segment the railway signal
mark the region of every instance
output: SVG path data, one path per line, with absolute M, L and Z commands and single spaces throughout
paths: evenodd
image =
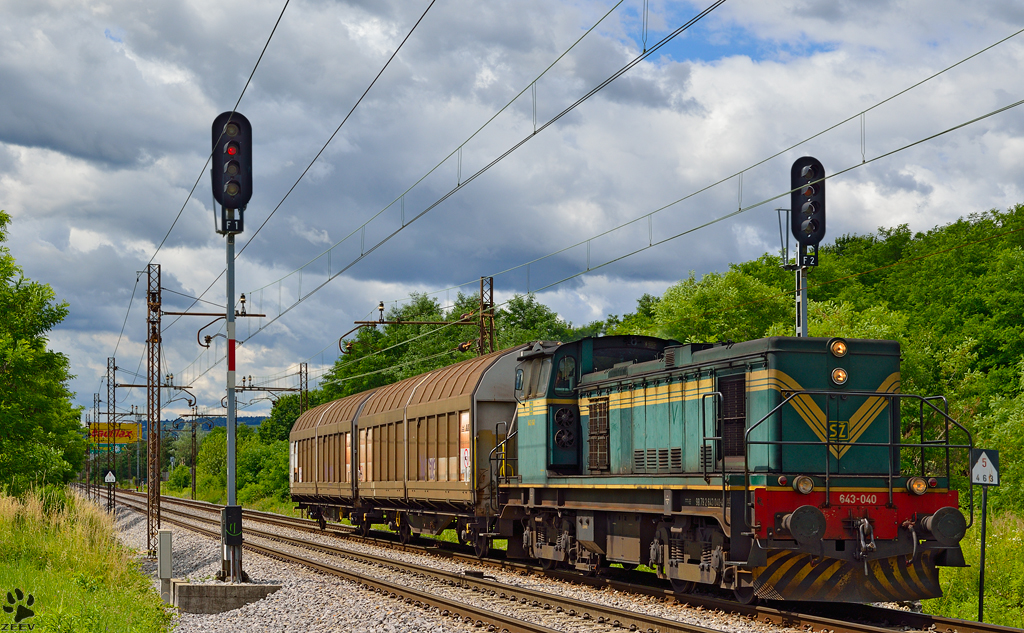
M 220 233 L 237 233 L 243 230 L 242 213 L 252 196 L 252 126 L 246 117 L 238 112 L 230 111 L 217 115 L 212 126 L 212 163 L 211 172 L 213 196 L 223 207 Z M 237 218 L 231 212 L 238 210 Z
M 234 251 L 235 235 L 243 231 L 243 212 L 252 195 L 252 126 L 246 117 L 237 112 L 229 111 L 216 116 L 212 125 L 212 181 L 214 198 L 222 205 L 220 226 L 217 232 L 226 236 L 226 290 L 227 370 L 226 390 L 227 426 L 227 457 L 226 472 L 227 512 L 222 515 L 222 579 L 239 583 L 245 576 L 242 569 L 241 524 L 229 524 L 229 519 L 242 511 L 236 503 L 236 465 L 235 460 L 236 440 L 235 291 Z
M 820 161 L 812 157 L 803 157 L 795 161 L 791 169 L 791 231 L 801 246 L 816 246 L 824 238 L 826 227 L 825 218 L 825 171 Z

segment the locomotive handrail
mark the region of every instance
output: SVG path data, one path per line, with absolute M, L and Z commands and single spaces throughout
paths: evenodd
M 499 488 L 501 481 L 515 476 L 515 466 L 509 466 L 509 462 L 515 461 L 519 458 L 509 459 L 507 455 L 508 442 L 519 435 L 517 423 L 518 413 L 518 407 L 513 414 L 511 422 L 506 426 L 506 437 L 495 445 L 488 454 L 488 461 L 491 472 L 491 480 L 492 486 L 491 503 L 492 509 L 498 510 L 499 504 Z M 505 467 L 511 467 L 512 474 L 506 474 Z M 495 467 L 499 462 L 501 467 Z M 506 424 L 502 420 L 499 424 Z
M 727 497 L 727 484 L 725 458 L 724 452 L 721 445 L 722 440 L 722 436 L 706 436 L 706 411 L 705 400 L 709 397 L 721 403 L 724 395 L 718 391 L 714 391 L 701 395 L 701 423 L 703 440 L 701 454 L 701 462 L 704 478 L 707 483 L 710 483 L 710 476 L 708 475 L 707 464 L 708 460 L 704 455 L 709 440 L 718 442 L 722 466 L 722 502 L 723 520 L 726 526 L 731 525 L 726 507 Z M 716 461 L 714 453 L 712 453 L 712 461 Z
M 930 396 L 923 399 L 925 401 L 942 400 L 944 413 L 948 416 L 948 402 L 945 396 Z M 922 476 L 924 476 L 925 458 L 925 448 L 921 447 L 921 468 Z M 945 453 L 946 470 L 948 474 L 950 457 L 949 452 L 949 448 L 947 445 Z M 948 421 L 946 421 L 944 437 L 948 445 L 949 428 Z M 922 422 L 921 427 L 921 442 L 925 444 L 924 426 Z M 923 402 L 922 402 L 919 416 L 923 421 L 924 413 Z M 938 439 L 929 443 L 938 443 Z
M 888 489 L 891 506 L 892 500 L 892 478 L 893 450 L 920 448 L 923 456 L 925 447 L 945 446 L 946 452 L 946 470 L 947 486 L 950 485 L 949 449 L 973 449 L 973 437 L 965 427 L 948 415 L 948 403 L 943 395 L 926 397 L 914 394 L 889 393 L 870 391 L 852 391 L 808 390 L 792 391 L 786 390 L 787 396 L 777 405 L 744 432 L 744 497 L 745 503 L 744 520 L 747 528 L 755 529 L 754 507 L 750 482 L 749 449 L 751 445 L 780 446 L 792 445 L 821 446 L 821 440 L 751 440 L 751 433 L 767 420 L 777 414 L 797 396 L 808 395 L 863 397 L 883 397 L 889 400 L 890 409 L 897 414 L 890 417 L 888 443 L 876 442 L 832 441 L 827 425 L 825 431 L 825 465 L 824 474 L 827 504 L 831 472 L 829 457 L 832 446 L 888 447 L 890 454 L 888 462 Z M 893 441 L 893 417 L 900 422 L 899 408 L 893 402 L 906 400 L 918 400 L 921 406 L 920 423 L 922 427 L 922 443 L 912 444 Z M 943 417 L 946 429 L 945 441 L 925 441 L 923 433 L 924 414 L 926 404 L 935 413 Z M 967 444 L 950 444 L 949 439 L 949 426 L 950 422 L 967 436 Z M 972 527 L 974 517 L 973 486 L 969 486 L 970 518 L 966 528 Z M 862 474 L 848 473 L 841 476 L 845 478 L 878 478 L 878 474 Z M 942 400 L 945 411 L 936 407 L 931 400 Z M 828 419 L 826 404 L 826 426 Z M 702 405 L 702 423 L 704 413 Z

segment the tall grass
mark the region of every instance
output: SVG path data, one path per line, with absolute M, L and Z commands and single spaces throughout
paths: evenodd
M 301 517 L 302 513 L 296 508 L 296 504 L 289 499 L 281 499 L 275 496 L 244 500 L 238 495 L 239 505 L 252 510 L 276 513 L 288 516 Z M 197 485 L 196 499 L 222 505 L 226 503 L 226 490 L 215 482 L 201 480 Z M 163 482 L 161 488 L 161 494 L 186 499 L 191 498 L 191 488 L 190 484 L 180 488 L 175 487 L 168 482 Z
M 0 493 L 0 596 L 19 588 L 25 595 L 24 602 L 32 594 L 34 617 L 24 619 L 21 623 L 51 633 L 80 632 L 143 633 L 167 631 L 171 618 L 150 581 L 140 570 L 132 552 L 116 540 L 112 518 L 87 501 L 64 488 L 49 487 L 41 491 L 30 491 L 19 499 Z M 0 623 L 13 623 L 14 615 L 0 612 Z
M 984 618 L 986 622 L 1024 628 L 1024 520 L 1009 513 L 990 519 L 986 537 L 985 596 Z M 969 620 L 977 620 L 978 610 L 980 525 L 975 524 L 961 543 L 966 561 L 970 567 L 962 568 L 941 568 L 940 580 L 944 593 L 944 597 L 924 601 L 924 612 Z

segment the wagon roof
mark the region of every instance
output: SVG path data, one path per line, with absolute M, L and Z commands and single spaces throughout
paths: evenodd
M 354 418 L 359 406 L 373 391 L 350 395 L 318 406 L 300 415 L 293 426 L 292 432 L 294 432 L 335 423 L 350 421 Z
M 465 395 L 470 395 L 479 384 L 484 373 L 500 358 L 523 347 L 512 348 L 473 358 L 383 387 L 373 394 L 367 402 L 361 414 L 367 416 L 403 408 L 407 405 L 411 405 L 444 400 Z

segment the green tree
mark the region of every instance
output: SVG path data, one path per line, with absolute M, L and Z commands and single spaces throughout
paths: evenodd
M 886 306 L 872 306 L 860 311 L 855 310 L 852 304 L 844 302 L 828 301 L 808 301 L 808 335 L 814 337 L 835 337 L 896 340 L 902 342 L 906 339 L 907 316 L 901 313 L 888 310 Z M 792 336 L 794 332 L 794 322 L 776 322 L 766 332 L 766 336 Z
M 571 323 L 566 322 L 554 311 L 537 301 L 533 293 L 526 295 L 515 295 L 496 313 L 496 329 L 497 347 L 506 348 L 532 341 L 545 340 L 568 342 L 577 339 Z
M 763 336 L 773 324 L 784 320 L 793 312 L 791 299 L 753 276 L 734 269 L 722 274 L 709 272 L 698 281 L 692 272 L 688 278 L 670 287 L 654 308 L 658 335 L 685 342 L 743 341 Z
M 200 474 L 208 475 L 221 482 L 222 487 L 226 480 L 227 453 L 226 432 L 225 427 L 215 427 L 205 437 L 199 449 L 197 460 L 197 479 Z
M 68 382 L 71 378 L 67 356 L 47 349 L 46 333 L 68 316 L 68 304 L 57 301 L 51 286 L 26 279 L 5 245 L 10 216 L 0 210 L 0 351 L 0 481 L 17 493 L 34 482 L 67 482 L 76 474 L 83 463 L 85 444 L 80 423 L 81 408 L 72 406 Z
M 661 299 L 646 292 L 637 301 L 637 308 L 635 312 L 624 315 L 621 319 L 609 314 L 607 333 L 613 335 L 656 335 L 658 327 L 656 321 L 656 310 Z

